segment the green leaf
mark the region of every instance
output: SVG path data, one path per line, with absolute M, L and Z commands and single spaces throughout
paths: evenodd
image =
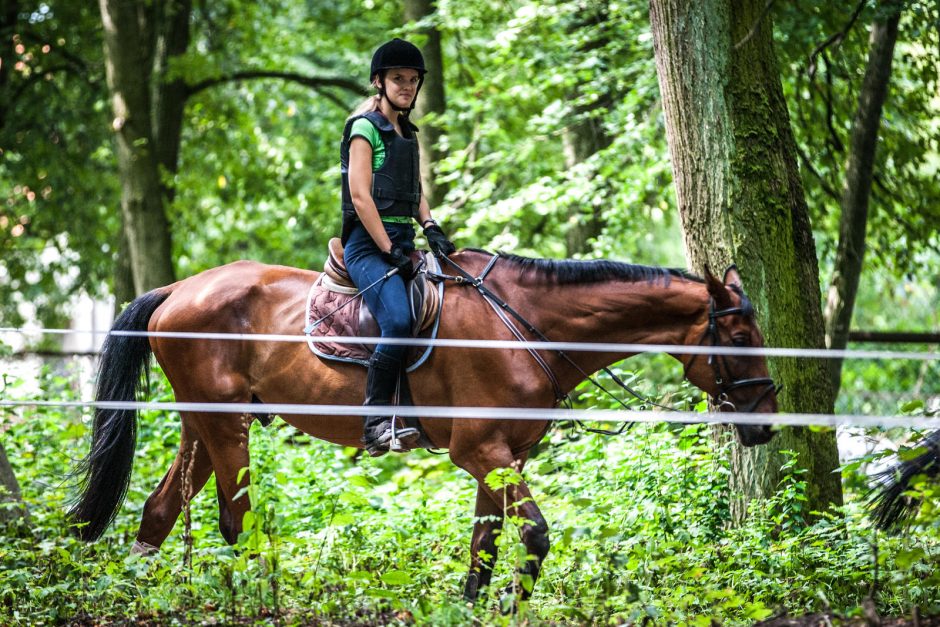
M 239 470 L 236 477 L 236 483 L 239 484 L 241 483 L 245 475 L 249 470 L 249 467 L 243 467 L 239 469 Z
M 399 570 L 391 570 L 382 574 L 380 578 L 385 584 L 394 586 L 411 584 L 413 581 L 411 577 L 407 572 Z
M 351 475 L 346 478 L 350 484 L 360 487 L 367 488 L 371 488 L 373 485 L 368 478 L 362 475 Z

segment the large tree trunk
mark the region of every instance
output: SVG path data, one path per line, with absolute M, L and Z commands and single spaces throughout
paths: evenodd
M 439 205 L 446 194 L 446 187 L 437 183 L 435 173 L 437 165 L 442 155 L 438 145 L 442 132 L 439 120 L 446 110 L 443 63 L 440 32 L 436 26 L 426 26 L 418 30 L 426 39 L 422 49 L 427 71 L 426 79 L 414 112 L 417 121 L 432 113 L 433 120 L 420 125 L 421 131 L 418 136 L 422 158 L 420 163 L 422 187 L 429 204 L 433 208 Z M 436 12 L 436 2 L 432 0 L 405 0 L 405 17 L 407 22 L 420 22 L 429 18 Z
M 821 348 L 824 338 L 817 262 L 804 194 L 797 167 L 796 150 L 772 44 L 772 26 L 768 15 L 762 15 L 763 0 L 730 0 L 650 0 L 656 59 L 681 221 L 689 265 L 698 271 L 707 263 L 716 270 L 737 262 L 769 346 Z M 735 446 L 732 462 L 735 519 L 742 520 L 749 500 L 771 496 L 782 480 L 783 450 L 795 450 L 807 484 L 806 510 L 823 510 L 842 501 L 835 433 L 799 428 L 783 429 L 769 445 L 752 449 Z M 782 411 L 832 413 L 833 396 L 826 364 L 810 359 L 772 359 L 771 374 L 787 388 L 779 399 Z
M 901 8 L 901 4 L 892 0 L 885 0 L 880 7 L 884 14 L 874 22 L 870 36 L 870 47 L 867 68 L 860 91 L 858 106 L 853 124 L 842 197 L 838 245 L 831 285 L 829 289 L 825 312 L 827 346 L 834 349 L 846 348 L 864 257 L 868 212 L 878 134 L 884 104 L 887 94 L 895 43 L 897 39 Z M 829 363 L 833 388 L 836 395 L 841 385 L 842 359 L 831 359 Z
M 2 443 L 0 441 L 0 526 L 25 518 L 26 511 L 22 504 L 19 486 L 9 462 Z
M 104 37 L 107 79 L 111 96 L 118 163 L 122 186 L 121 210 L 127 239 L 135 291 L 139 294 L 174 281 L 171 240 L 158 166 L 158 157 L 152 115 L 151 81 L 154 66 L 155 8 L 159 3 L 122 0 L 100 0 Z
M 124 306 L 134 300 L 137 294 L 134 285 L 134 278 L 131 264 L 127 230 L 123 227 L 123 218 L 119 236 L 120 240 L 118 246 L 113 273 L 113 284 L 114 306 L 113 315 L 115 319 L 122 313 Z

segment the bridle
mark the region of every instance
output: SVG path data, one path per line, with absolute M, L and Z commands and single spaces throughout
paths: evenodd
M 733 410 L 742 413 L 750 413 L 764 400 L 771 391 L 778 395 L 783 388 L 783 385 L 776 385 L 771 377 L 760 377 L 737 379 L 732 372 L 726 360 L 719 355 L 708 354 L 708 364 L 712 367 L 718 392 L 714 397 L 716 403 L 719 408 L 727 406 Z M 708 325 L 698 343 L 701 347 L 709 339 L 712 347 L 720 347 L 720 339 L 717 322 L 718 318 L 731 315 L 753 316 L 753 308 L 748 298 L 739 289 L 735 289 L 741 298 L 741 305 L 718 310 L 714 298 L 709 297 Z M 734 390 L 753 386 L 765 386 L 763 391 L 759 394 L 745 407 L 739 410 L 730 399 L 728 393 Z M 684 366 L 685 378 L 699 354 L 695 354 Z M 726 382 L 722 374 L 722 364 L 731 381 Z

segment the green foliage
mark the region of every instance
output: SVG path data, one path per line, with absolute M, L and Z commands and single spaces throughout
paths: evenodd
M 793 614 L 809 611 L 856 612 L 877 576 L 876 601 L 881 614 L 940 611 L 937 560 L 940 528 L 932 506 L 906 538 L 886 537 L 871 530 L 855 493 L 842 511 L 826 514 L 808 528 L 802 521 L 803 482 L 790 461 L 777 494 L 766 503 L 754 503 L 746 526 L 730 529 L 727 459 L 706 426 L 636 426 L 618 439 L 586 435 L 573 441 L 556 428 L 523 473 L 551 527 L 552 548 L 531 601 L 515 615 L 502 615 L 499 596 L 492 592 L 471 609 L 458 598 L 465 575 L 475 489 L 472 480 L 443 458 L 420 453 L 371 460 L 356 457 L 353 451 L 315 441 L 278 422 L 266 429 L 254 424 L 251 431 L 251 513 L 236 547 L 226 546 L 218 531 L 214 481 L 191 502 L 191 565 L 182 521 L 154 558 L 128 557 L 144 501 L 176 455 L 179 439 L 177 416 L 143 412 L 130 493 L 113 526 L 99 542 L 85 546 L 67 533 L 67 469 L 86 451 L 90 415 L 73 409 L 19 410 L 6 415 L 3 438 L 30 512 L 29 531 L 0 531 L 0 623 L 23 624 L 138 618 L 157 622 L 244 621 L 296 623 L 360 621 L 427 624 L 610 623 L 638 622 L 745 625 L 785 610 Z M 529 585 L 513 571 L 528 558 L 513 529 L 526 521 L 512 519 L 502 535 L 493 588 Z M 39 382 L 43 396 L 65 400 L 76 397 L 73 375 L 45 371 Z M 489 482 L 497 491 L 521 480 L 512 468 L 492 472 Z M 149 392 L 154 400 L 171 400 L 165 381 L 155 372 Z M 32 394 L 22 382 L 9 380 L 3 394 L 14 398 Z M 935 497 L 935 487 L 916 485 L 918 493 Z
M 881 612 L 938 611 L 936 487 L 919 481 L 910 490 L 926 500 L 910 540 L 879 536 L 866 523 L 859 503 L 869 458 L 844 468 L 848 506 L 806 527 L 805 482 L 790 461 L 775 497 L 753 505 L 748 525 L 731 530 L 727 458 L 703 426 L 634 425 L 623 437 L 606 439 L 559 426 L 542 445 L 524 473 L 552 529 L 553 546 L 531 603 L 516 616 L 502 616 L 495 593 L 471 609 L 457 598 L 466 570 L 474 485 L 445 459 L 422 454 L 369 460 L 298 434 L 282 424 L 252 430 L 251 502 L 255 505 L 235 548 L 225 545 L 218 532 L 214 481 L 193 501 L 186 541 L 179 527 L 153 559 L 128 557 L 144 502 L 178 451 L 178 418 L 144 412 L 130 493 L 112 529 L 95 545 L 81 545 L 66 532 L 67 469 L 85 453 L 91 416 L 78 410 L 20 410 L 3 414 L 2 436 L 30 509 L 31 530 L 5 530 L 0 541 L 0 624 L 25 624 L 139 617 L 157 622 L 353 620 L 426 624 L 605 623 L 747 624 L 785 609 L 855 611 L 878 575 L 877 602 Z M 433 209 L 459 244 L 547 256 L 605 256 L 652 264 L 684 266 L 645 1 L 440 1 L 432 21 L 443 34 L 446 99 L 439 176 L 449 189 L 444 205 Z M 12 68 L 0 104 L 0 326 L 17 324 L 34 311 L 49 327 L 64 322 L 68 299 L 80 291 L 102 295 L 111 279 L 119 229 L 118 196 L 97 8 L 93 4 L 49 0 L 19 15 Z M 218 83 L 193 95 L 186 109 L 179 172 L 164 173 L 176 194 L 170 213 L 180 277 L 240 258 L 317 268 L 328 238 L 338 234 L 338 141 L 343 121 L 361 95 L 270 79 Z M 937 8 L 915 1 L 906 10 L 878 158 L 870 228 L 872 269 L 862 278 L 855 327 L 937 329 L 938 131 L 936 115 Z M 274 70 L 311 76 L 353 78 L 365 89 L 369 53 L 394 33 L 421 39 L 402 24 L 399 5 L 364 0 L 337 3 L 225 1 L 195 4 L 190 51 L 169 69 L 192 85 L 246 70 Z M 848 133 L 864 66 L 872 7 L 817 63 L 817 77 L 810 82 L 806 64 L 816 45 L 845 26 L 847 15 L 838 4 L 776 3 L 773 9 L 778 50 L 823 268 L 832 261 Z M 920 412 L 940 381 L 936 362 L 847 362 L 839 413 Z M 644 394 L 672 405 L 702 407 L 702 394 L 683 383 L 674 360 L 638 357 L 621 376 Z M 521 520 L 508 521 L 493 587 L 526 586 L 513 571 L 528 558 L 515 538 Z M 47 398 L 87 398 L 69 377 L 47 371 L 36 384 Z M 591 122 L 603 137 L 593 154 L 572 159 L 578 128 Z M 590 387 L 580 387 L 579 407 L 620 406 Z M 2 373 L 3 398 L 33 395 L 30 385 Z M 573 250 L 567 236 L 592 220 L 599 228 Z M 154 376 L 149 399 L 173 400 L 160 374 Z M 492 477 L 498 490 L 519 478 L 506 468 Z M 631 408 L 641 402 L 617 392 Z
M 21 22 L 2 31 L 5 43 L 16 53 L 3 56 L 5 84 L 0 84 L 0 309 L 0 326 L 21 325 L 24 315 L 57 327 L 66 311 L 63 306 L 76 293 L 101 294 L 112 273 L 118 223 L 118 180 L 100 174 L 110 166 L 110 134 L 100 36 L 100 15 L 96 4 L 50 0 L 21 15 Z
M 916 400 L 926 400 L 940 395 L 940 364 L 935 360 L 866 360 L 845 361 L 842 378 L 842 390 L 836 404 L 836 413 L 878 415 L 892 415 L 905 403 Z M 889 329 L 901 331 L 921 331 L 940 328 L 940 284 L 935 277 L 900 282 L 883 269 L 868 272 L 868 280 L 862 283 L 858 297 L 853 327 L 863 329 Z M 899 344 L 895 345 L 854 343 L 849 348 L 863 350 L 936 351 L 936 345 Z M 936 409 L 936 400 L 932 406 Z
M 940 127 L 936 122 L 938 42 L 937 20 L 940 16 L 935 2 L 905 2 L 892 67 L 891 81 L 880 130 L 868 229 L 866 265 L 886 269 L 896 277 L 936 273 L 940 208 Z M 880 3 L 869 2 L 854 25 L 848 28 L 850 12 L 843 5 L 783 3 L 775 8 L 776 44 L 784 66 L 784 86 L 791 113 L 793 128 L 802 156 L 802 172 L 823 268 L 831 264 L 837 243 L 840 197 L 842 193 L 851 127 L 858 102 L 858 94 L 867 61 L 871 23 Z M 823 48 L 822 44 L 832 35 L 845 31 L 845 36 Z
M 454 226 L 458 242 L 538 255 L 563 256 L 573 253 L 620 256 L 642 263 L 681 265 L 663 121 L 657 105 L 658 91 L 645 3 L 629 2 L 616 5 L 552 0 L 508 5 L 501 3 L 440 3 L 441 31 L 453 47 L 448 84 L 448 108 L 444 121 L 447 156 L 440 165 L 440 175 L 451 187 L 440 215 Z M 610 141 L 584 160 L 571 159 L 574 128 L 591 120 Z M 603 227 L 585 251 L 567 251 L 564 239 L 570 230 L 596 218 Z M 662 240 L 677 242 L 674 247 L 661 247 Z

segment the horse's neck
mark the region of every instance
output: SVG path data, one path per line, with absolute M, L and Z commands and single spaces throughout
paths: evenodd
M 704 285 L 674 277 L 668 285 L 643 281 L 633 282 L 610 282 L 561 286 L 553 285 L 525 288 L 530 303 L 529 310 L 534 313 L 532 322 L 552 341 L 657 345 L 686 344 L 700 332 L 706 322 L 707 294 Z M 576 360 L 581 368 L 587 371 L 595 371 L 615 361 L 630 356 L 630 353 L 595 353 L 578 353 Z
M 683 343 L 693 325 L 702 321 L 707 303 L 704 285 L 674 278 L 668 286 L 643 282 L 610 282 L 565 286 L 547 286 L 537 297 L 537 316 L 552 340 L 648 344 L 666 344 Z

